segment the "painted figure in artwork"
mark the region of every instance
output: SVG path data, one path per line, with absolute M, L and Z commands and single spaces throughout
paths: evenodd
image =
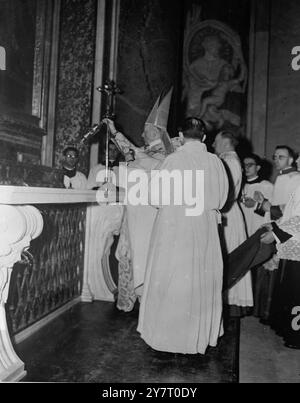
M 218 82 L 221 70 L 227 64 L 226 61 L 219 56 L 221 44 L 216 36 L 208 36 L 203 40 L 202 45 L 204 50 L 204 54 L 191 63 L 190 68 L 191 75 L 189 77 L 188 105 L 189 115 L 191 116 L 200 115 L 199 111 L 204 92 L 208 91 L 218 86 Z
M 245 64 L 243 58 L 239 36 L 224 24 L 214 20 L 200 21 L 198 16 L 188 23 L 185 37 L 184 60 L 183 93 L 183 100 L 185 104 L 185 116 L 194 116 L 202 119 L 211 127 L 215 129 L 220 129 L 226 124 L 238 127 L 241 125 L 241 106 L 247 80 L 247 69 Z M 238 103 L 239 107 L 235 108 Z

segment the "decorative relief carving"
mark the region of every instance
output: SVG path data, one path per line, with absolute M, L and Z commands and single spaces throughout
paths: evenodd
M 83 280 L 86 225 L 86 203 L 95 203 L 96 197 L 96 192 L 59 189 L 16 187 L 12 186 L 2 186 L 0 193 L 0 227 L 0 375 L 0 381 L 16 381 L 22 378 L 26 374 L 23 363 L 16 355 L 11 343 L 6 320 L 8 314 L 13 333 L 17 333 L 68 302 L 72 303 L 78 300 L 81 293 Z M 27 203 L 37 203 L 41 211 L 33 206 L 27 206 Z M 44 224 L 45 228 L 40 237 L 29 244 L 31 240 L 37 237 L 41 232 Z M 33 328 L 39 327 L 38 322 Z
M 32 242 L 30 252 L 33 258 L 27 254 L 22 262 L 16 264 L 13 271 L 9 296 L 7 306 L 14 334 L 27 327 L 67 302 L 75 298 L 81 294 L 83 278 L 83 265 L 86 209 L 83 205 L 39 206 L 44 222 L 45 229 L 39 238 Z
M 219 129 L 226 125 L 238 127 L 241 125 L 241 108 L 247 82 L 247 69 L 244 60 L 239 36 L 227 25 L 215 20 L 201 20 L 201 9 L 194 8 L 187 17 L 184 47 L 184 63 L 183 96 L 186 106 L 186 115 L 199 117 L 206 121 L 212 128 Z

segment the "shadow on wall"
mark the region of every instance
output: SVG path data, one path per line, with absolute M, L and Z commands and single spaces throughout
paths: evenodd
M 273 177 L 273 166 L 271 162 L 266 159 L 262 159 L 262 166 L 260 172 L 260 176 L 262 179 L 269 180 Z

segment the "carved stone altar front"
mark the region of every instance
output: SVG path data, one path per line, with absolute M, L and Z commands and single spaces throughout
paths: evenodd
M 61 214 L 56 215 L 61 226 L 70 225 L 69 241 L 65 242 L 65 228 L 57 228 L 58 234 L 54 235 L 44 249 L 49 247 L 49 266 L 45 281 L 49 280 L 51 272 L 58 288 L 63 281 L 72 282 L 72 278 L 68 274 L 68 268 L 63 271 L 61 266 L 66 256 L 73 256 L 72 248 L 79 248 L 84 254 L 84 263 L 82 269 L 79 262 L 74 269 L 79 272 L 84 268 L 82 291 L 82 301 L 90 302 L 94 299 L 114 301 L 114 295 L 113 290 L 110 286 L 109 272 L 103 262 L 107 258 L 114 235 L 119 233 L 121 226 L 123 214 L 123 205 L 109 205 L 116 199 L 108 197 L 104 202 L 98 199 L 96 204 L 96 191 L 59 189 L 53 188 L 36 188 L 12 186 L 0 186 L 0 342 L 0 381 L 17 381 L 26 375 L 24 364 L 15 353 L 8 329 L 5 305 L 7 301 L 12 271 L 15 263 L 21 260 L 22 254 L 26 254 L 32 240 L 39 236 L 43 228 L 43 217 L 38 208 L 33 206 L 33 204 L 43 210 L 43 205 L 70 205 L 69 208 L 78 204 L 87 205 L 87 218 L 85 227 L 81 220 L 63 221 Z M 85 231 L 85 246 L 80 239 L 80 234 L 75 232 Z M 45 268 L 36 267 L 37 276 L 43 274 Z M 39 298 L 40 287 L 36 286 L 34 298 Z M 52 248 L 59 249 L 55 252 L 60 257 L 56 263 Z M 33 297 L 29 288 L 26 292 L 29 300 Z M 81 288 L 81 285 L 77 283 L 73 286 Z M 68 264 L 74 264 L 73 258 Z M 82 228 L 74 228 L 78 224 Z M 79 243 L 75 240 L 79 238 Z
M 41 233 L 43 226 L 43 221 L 40 213 L 34 206 L 20 206 L 0 205 L 0 299 L 0 381 L 15 381 L 21 379 L 26 374 L 23 363 L 14 352 L 8 331 L 6 321 L 5 304 L 7 300 L 11 274 L 13 265 L 21 258 L 22 252 L 28 248 L 32 239 L 36 238 Z

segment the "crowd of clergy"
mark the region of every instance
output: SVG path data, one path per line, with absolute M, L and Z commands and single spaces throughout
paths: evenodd
M 216 135 L 210 153 L 205 143 L 210 135 L 207 131 L 205 122 L 195 117 L 187 117 L 183 122 L 177 137 L 169 138 L 167 125 L 172 90 L 164 96 L 159 97 L 146 120 L 142 136 L 145 143 L 145 147 L 136 147 L 123 133 L 119 132 L 113 120 L 103 119 L 110 132 L 109 152 L 105 161 L 92 168 L 87 178 L 75 168 L 79 159 L 78 150 L 72 146 L 64 150 L 65 187 L 96 189 L 106 184 L 99 177 L 99 172 L 104 170 L 115 173 L 118 178 L 119 161 L 123 160 L 128 170 L 141 170 L 147 173 L 149 180 L 149 205 L 124 205 L 124 215 L 117 254 L 125 253 L 131 268 L 132 282 L 128 282 L 130 301 L 124 301 L 124 295 L 118 297 L 117 308 L 129 311 L 135 303 L 139 303 L 139 318 L 137 330 L 145 342 L 152 348 L 159 351 L 188 354 L 204 354 L 209 346 L 215 347 L 224 333 L 224 315 L 240 317 L 251 314 L 259 317 L 262 323 L 270 325 L 283 339 L 286 347 L 300 349 L 300 160 L 288 145 L 278 145 L 274 151 L 273 162 L 277 175 L 274 184 L 263 176 L 266 160 L 250 152 L 240 157 L 236 151 L 240 138 L 231 130 L 220 130 Z M 187 216 L 186 205 L 164 205 L 154 194 L 160 190 L 150 185 L 152 170 L 169 172 L 204 171 L 204 212 L 197 216 Z M 266 245 L 271 252 L 260 259 L 251 257 L 246 264 L 246 254 L 241 260 L 235 260 L 235 267 L 230 267 L 230 258 L 238 249 L 251 253 L 250 242 L 257 242 L 258 251 Z M 229 287 L 226 277 L 238 267 L 240 273 Z M 116 187 L 121 188 L 129 185 L 117 182 Z M 119 277 L 120 284 L 124 275 L 120 270 Z

